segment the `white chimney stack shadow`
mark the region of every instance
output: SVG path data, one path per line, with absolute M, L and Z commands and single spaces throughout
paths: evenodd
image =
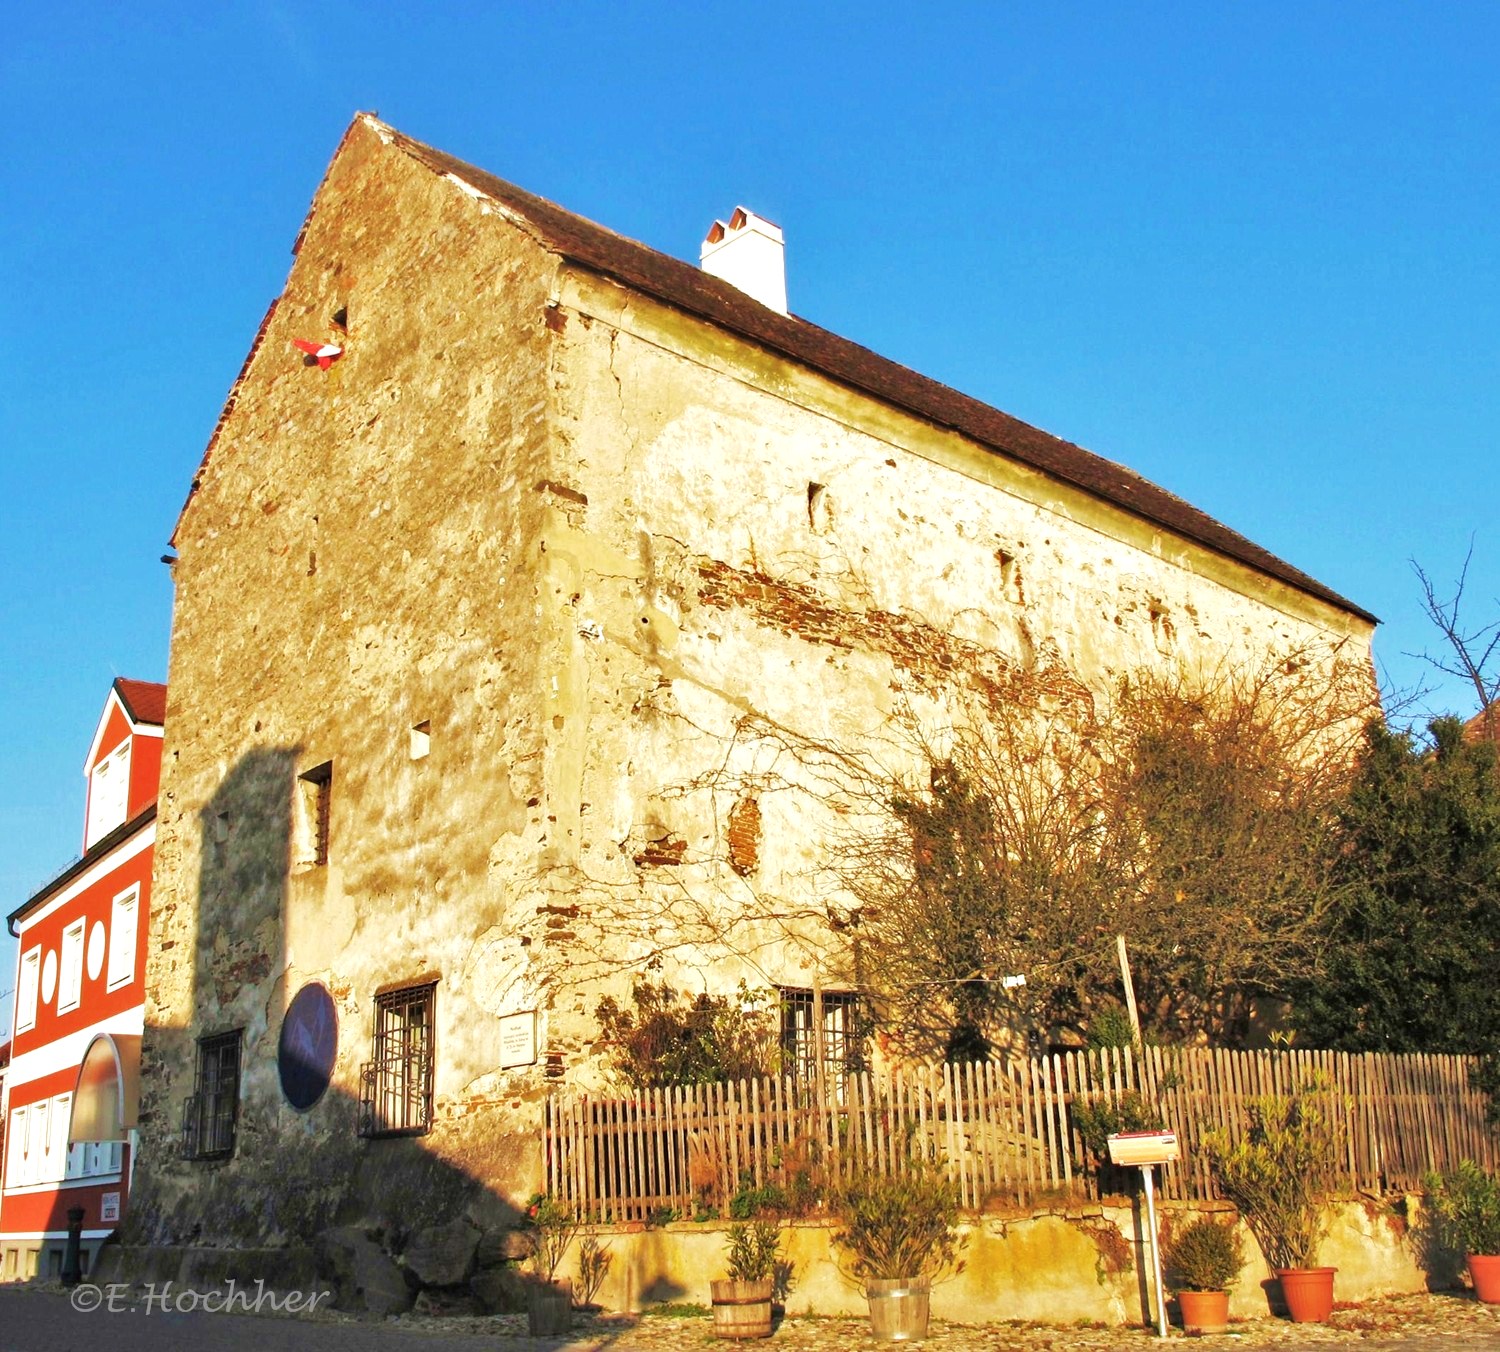
M 728 282 L 762 304 L 782 314 L 787 314 L 783 233 L 777 225 L 740 206 L 736 208 L 728 223 L 715 220 L 701 247 L 700 260 L 703 270 Z

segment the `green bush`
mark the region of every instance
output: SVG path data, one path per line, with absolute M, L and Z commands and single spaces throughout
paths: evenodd
M 853 1273 L 860 1278 L 893 1279 L 931 1276 L 953 1263 L 960 1243 L 955 1230 L 958 1208 L 956 1188 L 930 1162 L 910 1161 L 902 1174 L 886 1175 L 867 1172 L 850 1179 L 836 1190 L 835 1203 L 841 1227 L 834 1232 L 833 1241 L 851 1255 Z
M 548 1282 L 552 1281 L 566 1250 L 580 1227 L 581 1221 L 565 1204 L 539 1192 L 533 1196 L 527 1208 L 527 1215 L 532 1234 L 532 1250 L 531 1261 L 534 1272 Z
M 718 1083 L 772 1075 L 780 1068 L 779 1026 L 770 1004 L 771 992 L 750 990 L 742 981 L 734 998 L 703 993 L 695 997 L 681 996 L 667 984 L 641 980 L 632 986 L 630 1007 L 622 1008 L 613 997 L 604 997 L 595 1009 L 604 1039 L 609 1046 L 614 1071 L 631 1087 L 642 1088 Z
M 761 1216 L 782 1214 L 789 1209 L 789 1201 L 785 1189 L 772 1181 L 756 1186 L 748 1172 L 742 1172 L 740 1190 L 729 1200 L 729 1218 L 738 1221 L 751 1220 Z
M 1234 1284 L 1245 1264 L 1242 1242 L 1233 1223 L 1223 1224 L 1208 1218 L 1201 1218 L 1190 1225 L 1170 1242 L 1164 1255 L 1164 1263 L 1173 1289 L 1204 1292 L 1226 1290 Z
M 1441 1175 L 1431 1173 L 1424 1179 L 1425 1204 L 1443 1241 L 1468 1255 L 1500 1255 L 1500 1179 L 1467 1158 L 1456 1169 Z
M 1222 1194 L 1235 1204 L 1256 1237 L 1273 1270 L 1313 1267 L 1327 1222 L 1324 1206 L 1337 1170 L 1337 1144 L 1333 1124 L 1321 1103 L 1325 1088 L 1315 1081 L 1290 1096 L 1266 1096 L 1250 1104 L 1250 1128 L 1244 1139 L 1232 1145 L 1222 1129 L 1205 1134 L 1203 1145 Z
M 1087 1047 L 1094 1050 L 1109 1048 L 1120 1049 L 1130 1048 L 1135 1045 L 1134 1029 L 1127 1011 L 1117 1006 L 1106 1006 L 1095 1013 L 1088 1023 L 1085 1038 Z
M 1093 1103 L 1075 1103 L 1071 1110 L 1073 1124 L 1084 1144 L 1098 1162 L 1108 1161 L 1108 1135 L 1124 1132 L 1162 1130 L 1165 1125 L 1160 1110 L 1136 1090 L 1127 1090 L 1112 1102 L 1101 1098 Z
M 780 1235 L 777 1223 L 773 1221 L 754 1221 L 747 1224 L 738 1224 L 731 1227 L 728 1233 L 728 1276 L 734 1280 L 752 1282 L 772 1279 L 776 1273 Z

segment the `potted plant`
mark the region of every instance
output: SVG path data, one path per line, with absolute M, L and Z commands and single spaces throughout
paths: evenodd
M 850 1254 L 853 1275 L 864 1280 L 873 1336 L 889 1340 L 921 1339 L 927 1334 L 931 1277 L 952 1263 L 960 1243 L 956 1233 L 957 1199 L 954 1187 L 933 1164 L 919 1159 L 908 1161 L 905 1172 L 893 1176 L 868 1172 L 853 1177 L 837 1190 L 835 1202 L 841 1227 L 834 1232 L 833 1241 Z
M 561 1334 L 570 1331 L 572 1323 L 572 1282 L 556 1279 L 556 1270 L 579 1227 L 579 1221 L 566 1205 L 539 1193 L 531 1201 L 527 1213 L 533 1233 L 531 1263 L 534 1280 L 528 1287 L 528 1331 L 532 1336 Z
M 769 1337 L 772 1331 L 772 1299 L 778 1259 L 779 1227 L 774 1220 L 757 1220 L 732 1226 L 728 1233 L 728 1278 L 710 1282 L 715 1335 L 724 1338 Z
M 1324 1205 L 1337 1166 L 1335 1129 L 1321 1101 L 1326 1091 L 1315 1081 L 1289 1096 L 1273 1095 L 1252 1101 L 1248 1134 L 1233 1145 L 1222 1130 L 1206 1133 L 1203 1143 L 1221 1193 L 1235 1204 L 1255 1236 L 1278 1279 L 1289 1314 L 1295 1322 L 1326 1322 L 1332 1312 L 1334 1268 L 1316 1266 L 1317 1253 L 1328 1223 Z
M 1471 1160 L 1465 1159 L 1453 1170 L 1441 1175 L 1429 1174 L 1424 1181 L 1427 1205 L 1441 1239 L 1454 1249 L 1464 1252 L 1476 1297 L 1484 1303 L 1500 1303 L 1500 1179 Z
M 1177 1294 L 1184 1330 L 1191 1334 L 1223 1333 L 1228 1328 L 1229 1289 L 1237 1279 L 1245 1264 L 1241 1240 L 1233 1223 L 1219 1223 L 1205 1216 L 1195 1221 L 1170 1241 L 1164 1256 L 1169 1278 Z

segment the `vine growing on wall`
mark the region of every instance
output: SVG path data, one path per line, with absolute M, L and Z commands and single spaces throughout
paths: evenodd
M 1090 691 L 1044 642 L 1022 665 L 899 616 L 884 616 L 871 631 L 894 659 L 893 705 L 873 727 L 826 715 L 790 724 L 744 709 L 725 722 L 672 700 L 666 679 L 636 702 L 641 718 L 673 725 L 677 744 L 713 756 L 700 772 L 655 787 L 661 816 L 610 854 L 595 851 L 546 872 L 540 924 L 554 992 L 712 967 L 771 986 L 805 972 L 865 994 L 886 1046 L 900 1054 L 966 1060 L 1009 1047 L 1079 1041 L 1120 1002 L 1115 936 L 1128 937 L 1144 1023 L 1161 1038 L 1241 1038 L 1258 998 L 1282 999 L 1295 981 L 1317 971 L 1333 880 L 1332 813 L 1365 718 L 1376 709 L 1367 667 L 1328 644 L 1277 653 L 1255 668 L 1141 670 L 1104 692 Z M 842 612 L 816 607 L 793 585 L 758 579 L 758 618 L 795 602 L 818 633 Z M 773 868 L 745 844 L 746 823 L 789 823 Z M 705 603 L 732 607 L 744 580 L 719 567 L 705 584 Z

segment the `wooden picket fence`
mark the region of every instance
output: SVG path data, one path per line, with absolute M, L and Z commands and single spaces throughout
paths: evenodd
M 1350 1194 L 1418 1189 L 1423 1174 L 1470 1158 L 1491 1169 L 1500 1161 L 1500 1136 L 1486 1123 L 1486 1095 L 1470 1087 L 1471 1056 L 1148 1048 L 1143 1054 L 1127 1050 L 1078 1051 L 1019 1061 L 912 1067 L 852 1074 L 842 1084 L 822 1086 L 780 1078 L 646 1091 L 611 1099 L 561 1092 L 548 1100 L 545 1123 L 547 1191 L 591 1221 L 626 1222 L 726 1211 L 737 1193 L 774 1184 L 793 1197 L 812 1197 L 857 1170 L 897 1171 L 916 1154 L 942 1162 L 967 1209 L 1100 1196 L 1121 1181 L 1091 1161 L 1075 1126 L 1073 1108 L 1137 1093 L 1156 1106 L 1181 1143 L 1183 1159 L 1160 1172 L 1161 1193 L 1171 1199 L 1207 1199 L 1216 1196 L 1200 1141 L 1206 1131 L 1220 1127 L 1236 1140 L 1246 1131 L 1249 1101 L 1316 1083 L 1337 1126 L 1342 1180 Z

